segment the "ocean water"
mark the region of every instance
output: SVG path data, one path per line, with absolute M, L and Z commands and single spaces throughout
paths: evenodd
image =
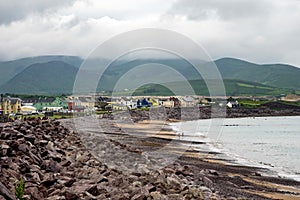
M 229 159 L 233 159 L 235 163 L 268 168 L 277 173 L 277 175 L 294 179 L 300 181 L 300 116 L 290 116 L 286 117 L 269 117 L 218 119 L 212 119 L 175 123 L 171 125 L 179 134 L 180 139 L 184 140 L 205 142 L 208 144 L 202 145 L 193 145 L 194 148 L 200 150 L 206 150 L 224 153 Z

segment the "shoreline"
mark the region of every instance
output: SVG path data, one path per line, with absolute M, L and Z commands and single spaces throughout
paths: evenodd
M 256 161 L 249 159 L 240 157 L 240 155 L 239 155 L 234 152 L 224 149 L 224 148 L 223 144 L 218 144 L 217 146 L 212 143 L 209 142 L 209 137 L 201 135 L 202 139 L 204 137 L 203 142 L 198 142 L 198 146 L 204 145 L 202 146 L 206 148 L 207 148 L 207 153 L 210 152 L 211 154 L 215 154 L 215 158 L 220 158 L 220 154 L 221 156 L 221 160 L 223 157 L 223 164 L 226 160 L 226 164 L 233 165 L 239 165 L 252 167 L 263 168 L 269 171 L 264 172 L 266 176 L 279 177 L 290 179 L 297 181 L 300 181 L 300 178 L 299 173 L 295 172 L 287 171 L 282 170 L 280 166 L 274 167 L 273 163 L 265 163 L 261 161 Z M 245 117 L 240 117 L 237 119 L 252 119 L 259 118 L 263 119 L 272 118 L 283 118 L 296 117 L 300 117 L 300 116 L 296 115 L 298 116 L 269 116 L 249 117 L 251 116 Z M 183 131 L 177 130 L 176 125 L 179 122 L 172 122 L 168 124 L 171 126 L 169 127 L 174 127 L 173 131 L 181 133 L 179 132 Z M 191 122 L 195 122 L 199 120 L 211 120 L 209 119 L 195 119 L 197 120 L 185 121 L 180 121 L 179 123 Z M 231 125 L 227 125 L 223 124 L 222 126 L 229 126 Z M 238 124 L 234 124 L 233 126 L 239 126 Z M 228 119 L 232 119 L 230 118 L 224 118 L 224 120 Z M 196 147 L 196 148 L 200 149 L 204 149 L 202 148 Z M 195 150 L 198 151 L 200 150 Z
M 171 140 L 177 135 L 167 126 L 165 121 L 145 122 L 134 123 L 122 120 L 120 126 L 115 120 L 95 118 L 91 117 L 68 119 L 58 121 L 33 119 L 23 122 L 16 121 L 0 127 L 1 135 L 1 150 L 0 161 L 1 171 L 0 182 L 3 186 L 0 191 L 0 200 L 5 199 L 9 196 L 13 199 L 13 191 L 16 183 L 23 177 L 25 182 L 25 199 L 110 199 L 197 199 L 286 199 L 292 200 L 300 198 L 300 182 L 282 178 L 266 177 L 258 172 L 258 168 L 242 166 L 227 166 L 221 160 L 209 161 L 200 157 L 198 152 L 184 149 L 177 140 Z M 176 158 L 169 162 L 168 158 Z M 166 136 L 170 138 L 163 139 Z
M 276 188 L 271 188 L 275 190 L 285 188 L 287 182 L 297 183 L 296 191 L 299 193 L 295 199 L 300 198 L 300 182 L 296 180 L 290 179 L 286 177 L 280 177 L 272 173 L 272 177 L 270 172 L 274 172 L 273 170 L 263 167 L 251 166 L 240 163 L 237 163 L 231 160 L 226 160 L 220 159 L 215 157 L 216 153 L 208 152 L 200 152 L 191 150 L 183 154 L 183 158 L 188 160 L 192 159 L 198 160 L 198 162 L 205 162 L 207 166 L 215 165 L 214 168 L 217 169 L 221 166 L 222 170 L 227 171 L 227 170 L 223 168 L 230 167 L 241 169 L 246 169 L 250 170 L 253 175 L 254 173 L 254 177 L 255 178 L 251 177 L 252 182 L 261 181 L 267 181 L 271 185 L 276 184 Z M 286 190 L 286 192 L 278 192 L 277 196 L 275 191 L 272 192 L 275 193 L 271 195 L 275 199 L 285 197 L 282 193 L 286 194 L 285 199 L 292 199 L 295 197 L 288 197 L 290 192 L 292 194 L 295 188 L 291 187 L 290 190 Z M 234 175 L 243 178 L 241 179 L 249 178 L 249 174 L 238 173 Z M 138 129 L 141 133 L 141 124 L 149 124 L 149 121 L 141 121 L 136 123 L 139 124 Z M 211 157 L 203 158 L 196 154 L 202 154 L 207 153 L 214 156 Z M 259 193 L 264 196 L 270 196 L 267 192 L 262 192 L 258 192 Z M 177 133 L 173 133 L 172 136 L 177 137 Z M 160 133 L 157 138 L 162 139 Z M 192 164 L 188 162 L 184 164 Z M 169 132 L 175 132 L 174 130 Z M 261 177 L 258 180 L 257 177 Z M 144 128 L 149 129 L 150 127 Z M 220 153 L 223 154 L 223 152 Z

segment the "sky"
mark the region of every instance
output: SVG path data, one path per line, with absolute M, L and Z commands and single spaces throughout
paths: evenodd
M 74 55 L 84 58 L 101 43 L 118 34 L 128 31 L 143 28 L 161 28 L 175 31 L 185 35 L 200 44 L 213 59 L 225 57 L 234 57 L 258 63 L 283 63 L 300 66 L 300 0 L 263 0 L 257 1 L 247 0 L 143 0 L 30 0 L 0 0 L 0 60 L 10 60 L 25 57 L 44 55 Z

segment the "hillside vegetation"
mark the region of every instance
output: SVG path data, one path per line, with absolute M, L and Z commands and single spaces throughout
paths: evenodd
M 104 91 L 108 92 L 113 91 L 116 84 L 125 74 L 132 72 L 135 68 L 146 64 L 148 71 L 135 73 L 119 88 L 118 92 L 127 91 L 134 92 L 134 94 L 164 95 L 168 95 L 172 93 L 168 88 L 176 88 L 175 93 L 186 93 L 184 87 L 184 82 L 171 79 L 172 75 L 170 72 L 176 72 L 189 82 L 196 94 L 203 95 L 208 95 L 207 87 L 201 75 L 195 70 L 191 64 L 184 60 L 168 59 L 138 59 L 134 60 L 120 60 L 112 63 L 100 78 L 97 89 L 98 92 Z M 67 94 L 72 93 L 74 81 L 79 68 L 83 61 L 81 58 L 72 56 L 41 56 L 37 57 L 19 59 L 14 61 L 0 62 L 0 93 L 31 94 Z M 223 79 L 227 95 L 275 95 L 293 93 L 300 93 L 300 69 L 289 65 L 276 64 L 260 65 L 232 58 L 224 58 L 214 61 Z M 147 77 L 154 77 L 167 83 L 166 87 L 154 85 L 147 85 L 136 88 L 133 83 L 137 80 L 146 80 Z M 85 77 L 88 81 L 90 76 L 97 74 L 97 70 L 104 67 L 101 61 L 92 69 L 85 69 Z M 162 67 L 166 65 L 169 70 L 154 70 L 158 65 Z M 203 66 L 213 64 L 202 62 Z M 83 92 L 90 92 L 87 87 Z

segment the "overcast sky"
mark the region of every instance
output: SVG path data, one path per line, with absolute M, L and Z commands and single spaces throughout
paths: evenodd
M 126 0 L 21 0 L 0 0 L 0 60 L 9 60 L 17 58 L 40 55 L 56 54 L 75 55 L 85 57 L 102 42 L 119 33 L 140 28 L 162 28 L 176 31 L 189 37 L 202 45 L 212 58 L 235 57 L 258 63 L 285 63 L 300 66 L 300 0 L 261 0 L 257 1 L 249 0 Z

